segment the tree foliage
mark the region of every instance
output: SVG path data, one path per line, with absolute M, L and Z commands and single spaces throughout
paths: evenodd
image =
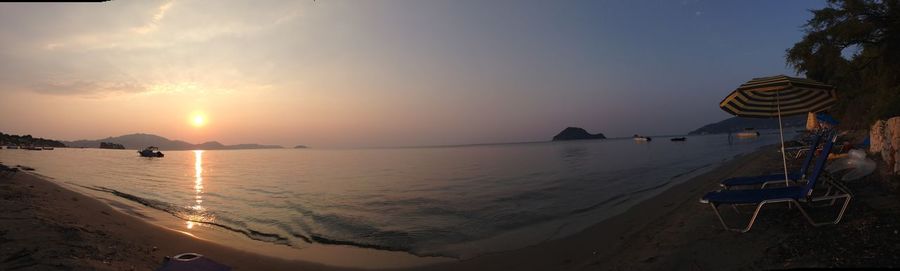
M 837 87 L 840 101 L 832 110 L 845 124 L 865 126 L 871 123 L 874 119 L 900 115 L 900 48 L 900 0 L 829 0 L 826 8 L 811 11 L 814 15 L 805 26 L 805 36 L 791 48 L 787 50 L 786 60 L 799 73 L 805 73 L 808 78 L 831 84 Z

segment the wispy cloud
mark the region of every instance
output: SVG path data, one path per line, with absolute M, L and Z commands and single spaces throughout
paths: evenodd
M 33 84 L 31 89 L 39 93 L 57 95 L 71 95 L 95 97 L 115 93 L 136 93 L 144 91 L 145 87 L 136 83 L 121 82 L 101 81 L 91 81 L 81 80 L 83 81 L 43 83 Z
M 173 6 L 174 2 L 175 1 L 171 1 L 164 4 L 158 7 L 158 11 L 152 17 L 150 22 L 142 26 L 131 29 L 138 34 L 145 34 L 156 31 L 160 23 L 165 16 L 167 11 Z
M 287 60 L 287 57 L 269 57 L 274 54 L 265 48 L 274 47 L 288 53 L 275 43 L 259 43 L 262 38 L 289 37 L 303 12 L 295 2 L 275 2 L 265 5 L 236 1 L 170 1 L 163 2 L 111 2 L 107 4 L 60 8 L 19 7 L 19 11 L 8 11 L 2 14 L 12 14 L 0 20 L 0 44 L 4 49 L 0 55 L 6 66 L 0 68 L 0 89 L 27 90 L 43 94 L 88 97 L 142 93 L 148 95 L 175 95 L 187 93 L 226 93 L 246 89 L 264 89 L 256 86 L 268 86 L 280 76 L 266 73 L 272 69 L 272 61 Z M 3 33 L 21 33 L 26 35 L 11 35 Z M 261 56 L 266 56 L 266 62 L 260 62 Z

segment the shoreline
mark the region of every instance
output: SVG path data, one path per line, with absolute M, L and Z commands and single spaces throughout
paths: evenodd
M 235 270 L 366 270 L 365 265 L 406 266 L 408 262 L 388 252 L 368 249 L 348 249 L 343 246 L 325 246 L 304 250 L 304 257 L 329 262 L 345 262 L 348 266 L 327 265 L 314 261 L 283 258 L 284 254 L 262 255 L 252 244 L 242 249 L 217 243 L 192 234 L 152 223 L 148 220 L 155 220 L 154 216 L 144 217 L 146 213 L 127 211 L 129 207 L 113 206 L 109 200 L 81 193 L 35 174 L 21 171 L 10 177 L 0 177 L 0 210 L 9 215 L 0 216 L 0 239 L 4 245 L 0 247 L 1 270 L 23 267 L 50 268 L 71 267 L 100 270 L 142 270 L 158 268 L 165 257 L 187 252 L 200 253 L 215 261 L 230 266 Z M 291 250 L 295 253 L 301 250 L 285 247 L 281 252 Z
M 699 197 L 698 186 L 705 186 L 713 179 L 717 180 L 731 175 L 742 165 L 752 164 L 767 150 L 763 147 L 755 151 L 737 156 L 658 193 L 617 214 L 566 237 L 545 241 L 538 244 L 514 250 L 490 253 L 463 260 L 447 260 L 411 265 L 384 263 L 388 252 L 371 249 L 356 248 L 361 254 L 348 257 L 358 259 L 367 253 L 369 257 L 354 267 L 396 268 L 406 270 L 482 270 L 515 268 L 529 270 L 570 269 L 588 269 L 608 260 L 628 238 L 622 236 L 634 236 L 656 219 Z M 338 267 L 327 263 L 348 259 L 347 250 L 341 246 L 321 245 L 318 250 L 306 248 L 300 249 L 285 247 L 285 251 L 274 253 L 269 249 L 259 249 L 252 241 L 238 246 L 215 243 L 193 234 L 175 230 L 165 225 L 156 225 L 149 220 L 159 223 L 160 217 L 152 215 L 147 220 L 146 213 L 128 209 L 135 206 L 113 206 L 121 203 L 100 197 L 85 194 L 33 173 L 24 174 L 20 173 L 13 177 L 21 184 L 32 182 L 43 188 L 68 195 L 63 196 L 77 198 L 79 202 L 91 203 L 90 213 L 76 213 L 76 220 L 89 220 L 100 214 L 107 216 L 116 213 L 112 220 L 92 226 L 103 228 L 109 224 L 133 225 L 111 235 L 139 245 L 159 247 L 140 262 L 144 263 L 155 262 L 157 267 L 165 256 L 191 251 L 207 255 L 212 259 L 231 266 L 237 270 L 263 267 L 254 262 L 270 263 L 263 269 L 280 270 L 301 268 L 313 270 L 346 270 L 353 265 Z M 146 244 L 146 240 L 172 240 L 175 245 L 168 247 Z M 135 240 L 135 231 L 147 231 L 140 236 L 153 236 L 143 241 Z M 290 257 L 291 253 L 303 250 L 308 256 L 304 258 Z M 271 256 L 261 255 L 258 251 L 266 251 Z M 392 261 L 403 261 L 395 257 Z
M 681 212 L 692 204 L 701 205 L 697 202 L 703 193 L 713 190 L 721 179 L 736 175 L 755 174 L 767 166 L 763 157 L 775 153 L 767 145 L 752 152 L 743 154 L 728 160 L 709 170 L 671 187 L 633 206 L 622 213 L 608 218 L 572 235 L 516 250 L 487 254 L 455 263 L 434 265 L 420 270 L 595 270 L 624 270 L 643 269 L 636 264 L 641 261 L 624 261 L 620 258 L 633 258 L 634 252 L 623 252 L 624 248 L 646 245 L 651 245 L 652 240 L 641 238 L 651 227 L 679 227 L 679 222 L 666 221 L 659 225 L 666 218 Z M 711 227 L 721 227 L 710 210 L 702 209 L 708 212 L 700 215 L 708 215 L 706 223 Z M 673 268 L 664 266 L 659 266 L 650 269 L 668 270 Z M 740 267 L 739 262 L 725 270 Z M 686 267 L 673 269 L 691 269 Z M 641 241 L 636 244 L 630 242 Z
M 249 236 L 248 232 L 232 229 L 222 225 L 188 221 L 170 212 L 152 207 L 140 201 L 128 200 L 109 192 L 68 182 L 62 184 L 68 186 L 75 191 L 98 199 L 120 211 L 140 218 L 148 223 L 170 230 L 190 235 L 195 238 L 206 240 L 225 246 L 288 260 L 308 261 L 341 268 L 400 268 L 427 265 L 435 263 L 453 261 L 457 259 L 440 256 L 420 256 L 405 251 L 373 248 L 341 244 L 315 243 L 307 243 L 300 248 L 288 243 L 279 243 L 255 239 Z M 349 257 L 356 260 L 348 261 L 342 257 Z M 343 255 L 335 258 L 336 254 Z

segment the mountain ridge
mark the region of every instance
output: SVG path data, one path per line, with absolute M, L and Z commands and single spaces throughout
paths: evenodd
M 101 139 L 89 140 L 61 141 L 66 145 L 70 147 L 99 148 L 101 142 L 106 142 L 124 145 L 125 149 L 134 149 L 139 150 L 149 146 L 155 146 L 162 150 L 219 150 L 242 149 L 269 149 L 284 148 L 278 145 L 245 144 L 225 145 L 216 141 L 210 141 L 198 144 L 192 144 L 186 141 L 169 139 L 158 135 L 143 133 L 136 133 L 132 134 L 128 134 L 115 137 L 109 137 Z
M 758 130 L 765 129 L 778 129 L 778 122 L 777 118 L 754 118 L 733 117 L 713 123 L 707 124 L 688 133 L 689 135 L 712 134 L 735 132 L 741 131 L 745 128 L 754 128 Z M 800 115 L 798 116 L 782 117 L 783 128 L 794 127 L 803 127 L 806 123 L 806 115 Z

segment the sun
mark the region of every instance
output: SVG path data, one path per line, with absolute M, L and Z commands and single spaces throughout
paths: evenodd
M 195 127 L 201 127 L 205 125 L 207 121 L 205 116 L 201 113 L 194 113 L 190 118 L 191 125 Z

